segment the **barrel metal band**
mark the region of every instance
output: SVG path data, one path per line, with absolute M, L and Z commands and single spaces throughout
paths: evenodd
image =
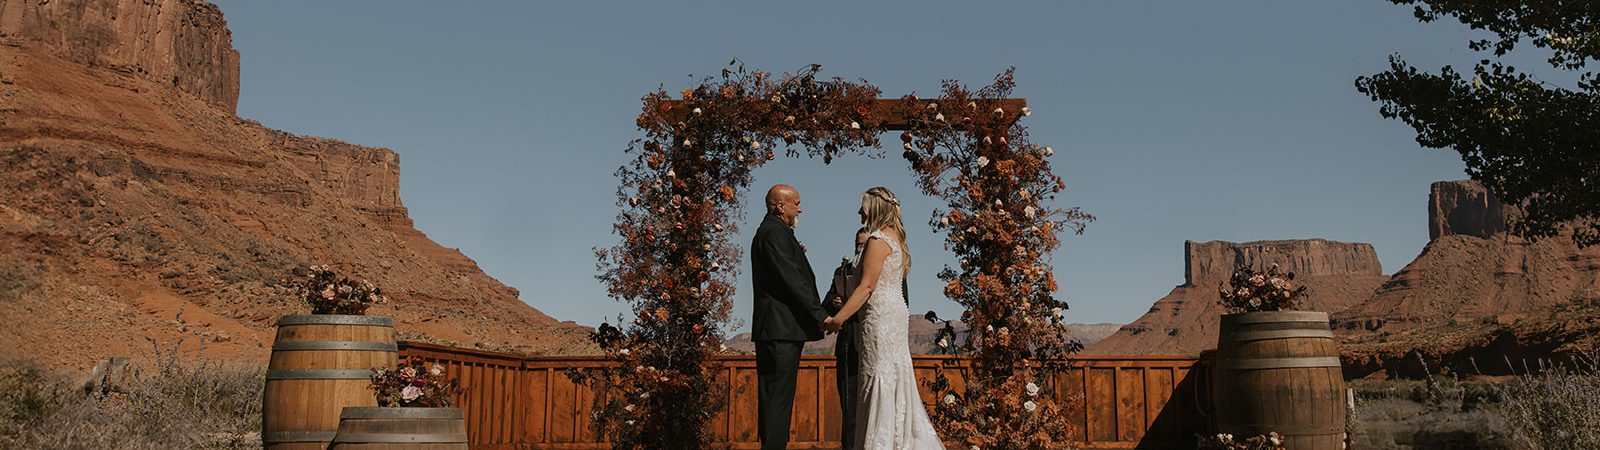
M 269 369 L 266 375 L 267 380 L 292 380 L 315 379 L 369 379 L 374 373 L 369 369 Z
M 336 431 L 274 431 L 262 433 L 262 442 L 267 443 L 308 442 L 317 442 L 326 443 L 332 441 L 335 437 Z
M 336 443 L 464 443 L 468 442 L 465 434 L 403 434 L 381 433 L 339 433 L 331 442 Z
M 1222 322 L 1236 324 L 1279 323 L 1314 322 L 1328 324 L 1328 313 L 1315 311 L 1286 311 L 1273 314 L 1257 314 L 1249 313 L 1233 316 L 1224 316 Z
M 1334 336 L 1331 330 L 1325 329 L 1291 329 L 1277 330 L 1243 331 L 1233 333 L 1230 336 L 1232 342 L 1244 342 L 1264 340 L 1294 338 L 1323 338 L 1332 339 Z
M 277 322 L 277 326 L 292 325 L 301 325 L 320 324 L 343 325 L 372 326 L 393 327 L 393 320 L 388 317 L 351 315 L 315 315 L 294 315 L 282 316 Z
M 1296 368 L 1341 367 L 1339 357 L 1290 357 L 1288 358 L 1226 359 L 1217 361 L 1215 368 L 1229 370 L 1246 370 Z
M 273 351 L 329 350 L 370 351 L 379 351 L 394 352 L 398 350 L 397 344 L 392 342 L 350 341 L 287 341 L 274 343 L 272 347 Z
M 344 407 L 341 412 L 341 419 L 464 419 L 464 411 L 459 408 L 405 408 L 383 407 Z

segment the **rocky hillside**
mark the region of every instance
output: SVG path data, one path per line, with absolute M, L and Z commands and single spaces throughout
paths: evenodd
M 1203 243 L 1185 241 L 1185 282 L 1157 301 L 1146 314 L 1086 350 L 1090 354 L 1196 354 L 1216 346 L 1218 318 L 1225 311 L 1218 303 L 1218 286 L 1230 276 L 1239 263 L 1261 268 L 1274 263 L 1297 274 L 1296 282 L 1311 288 L 1305 303 L 1307 309 L 1333 312 L 1342 310 L 1367 298 L 1386 280 L 1371 244 L 1310 239 L 1237 243 L 1215 241 Z
M 33 357 L 62 368 L 83 367 L 109 355 L 140 355 L 154 345 L 181 341 L 216 358 L 264 362 L 276 316 L 305 311 L 282 287 L 297 267 L 323 263 L 387 289 L 394 301 L 371 312 L 394 317 L 405 337 L 529 353 L 590 353 L 582 327 L 556 321 L 519 300 L 519 293 L 486 275 L 465 254 L 439 245 L 413 227 L 398 193 L 400 161 L 394 151 L 275 131 L 236 116 L 239 57 L 217 7 L 193 0 L 84 0 L 74 1 L 0 0 L 0 180 L 0 304 L 0 358 Z
M 1537 359 L 1578 346 L 1591 347 L 1600 328 L 1600 247 L 1580 249 L 1568 239 L 1559 237 L 1532 242 L 1506 235 L 1506 217 L 1516 211 L 1502 204 L 1477 183 L 1470 181 L 1434 182 L 1429 197 L 1429 228 L 1432 239 L 1419 256 L 1384 284 L 1371 299 L 1334 315 L 1335 331 L 1347 339 L 1347 369 L 1355 376 L 1381 371 L 1420 372 L 1421 367 L 1409 353 L 1414 351 L 1444 360 L 1464 370 L 1508 372 L 1505 360 Z M 1479 360 L 1478 368 L 1470 369 L 1471 359 Z

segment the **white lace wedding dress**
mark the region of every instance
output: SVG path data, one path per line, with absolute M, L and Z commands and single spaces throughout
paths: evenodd
M 902 289 L 904 258 L 898 240 L 880 231 L 874 231 L 871 236 L 882 240 L 891 248 L 873 292 L 862 309 L 861 332 L 859 340 L 861 363 L 860 368 L 856 442 L 865 450 L 895 450 L 916 449 L 941 450 L 945 448 L 937 435 L 920 397 L 908 343 L 908 310 Z

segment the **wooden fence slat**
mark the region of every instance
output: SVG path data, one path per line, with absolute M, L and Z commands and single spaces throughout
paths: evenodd
M 467 415 L 469 446 L 472 450 L 605 449 L 610 445 L 591 431 L 594 392 L 587 386 L 573 383 L 563 372 L 569 369 L 605 369 L 613 363 L 602 357 L 531 357 L 402 341 L 401 356 L 417 357 L 444 365 L 466 391 L 457 401 Z M 1200 399 L 1196 395 L 1203 380 L 1189 379 L 1207 369 L 1198 358 L 1176 356 L 1098 356 L 1070 357 L 1066 368 L 1045 381 L 1060 400 L 1069 402 L 1066 412 L 1072 422 L 1074 446 L 1087 449 L 1132 448 L 1178 442 L 1209 428 L 1209 419 L 1199 415 Z M 832 356 L 810 355 L 802 358 L 791 427 L 791 448 L 837 449 L 841 423 L 836 382 L 838 374 Z M 755 363 L 750 355 L 718 357 L 718 388 L 727 393 L 728 406 L 710 421 L 712 438 L 735 449 L 756 449 L 757 392 Z M 915 355 L 912 362 L 918 379 L 919 397 L 930 407 L 938 400 L 925 385 L 942 371 L 955 391 L 964 390 L 969 362 L 950 356 Z
M 1144 432 L 1147 428 L 1145 399 L 1145 369 L 1136 369 L 1118 368 L 1117 373 L 1117 391 L 1119 441 L 1139 441 L 1143 436 Z

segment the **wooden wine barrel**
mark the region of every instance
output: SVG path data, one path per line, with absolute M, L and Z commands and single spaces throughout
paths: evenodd
M 1232 434 L 1239 439 L 1274 431 L 1286 436 L 1285 448 L 1292 450 L 1339 450 L 1344 448 L 1346 425 L 1345 392 L 1337 345 L 1324 312 L 1274 311 L 1224 315 L 1221 320 L 1216 361 L 1212 378 L 1213 398 L 1219 432 Z
M 348 407 L 343 409 L 337 433 L 329 450 L 352 450 L 381 448 L 387 450 L 466 450 L 468 446 L 463 410 L 457 408 Z
M 265 450 L 325 450 L 336 434 L 342 409 L 347 406 L 376 406 L 376 397 L 369 387 L 373 367 L 394 367 L 397 348 L 392 320 L 385 317 L 343 315 L 293 315 L 280 318 L 267 373 L 263 398 L 262 439 Z

